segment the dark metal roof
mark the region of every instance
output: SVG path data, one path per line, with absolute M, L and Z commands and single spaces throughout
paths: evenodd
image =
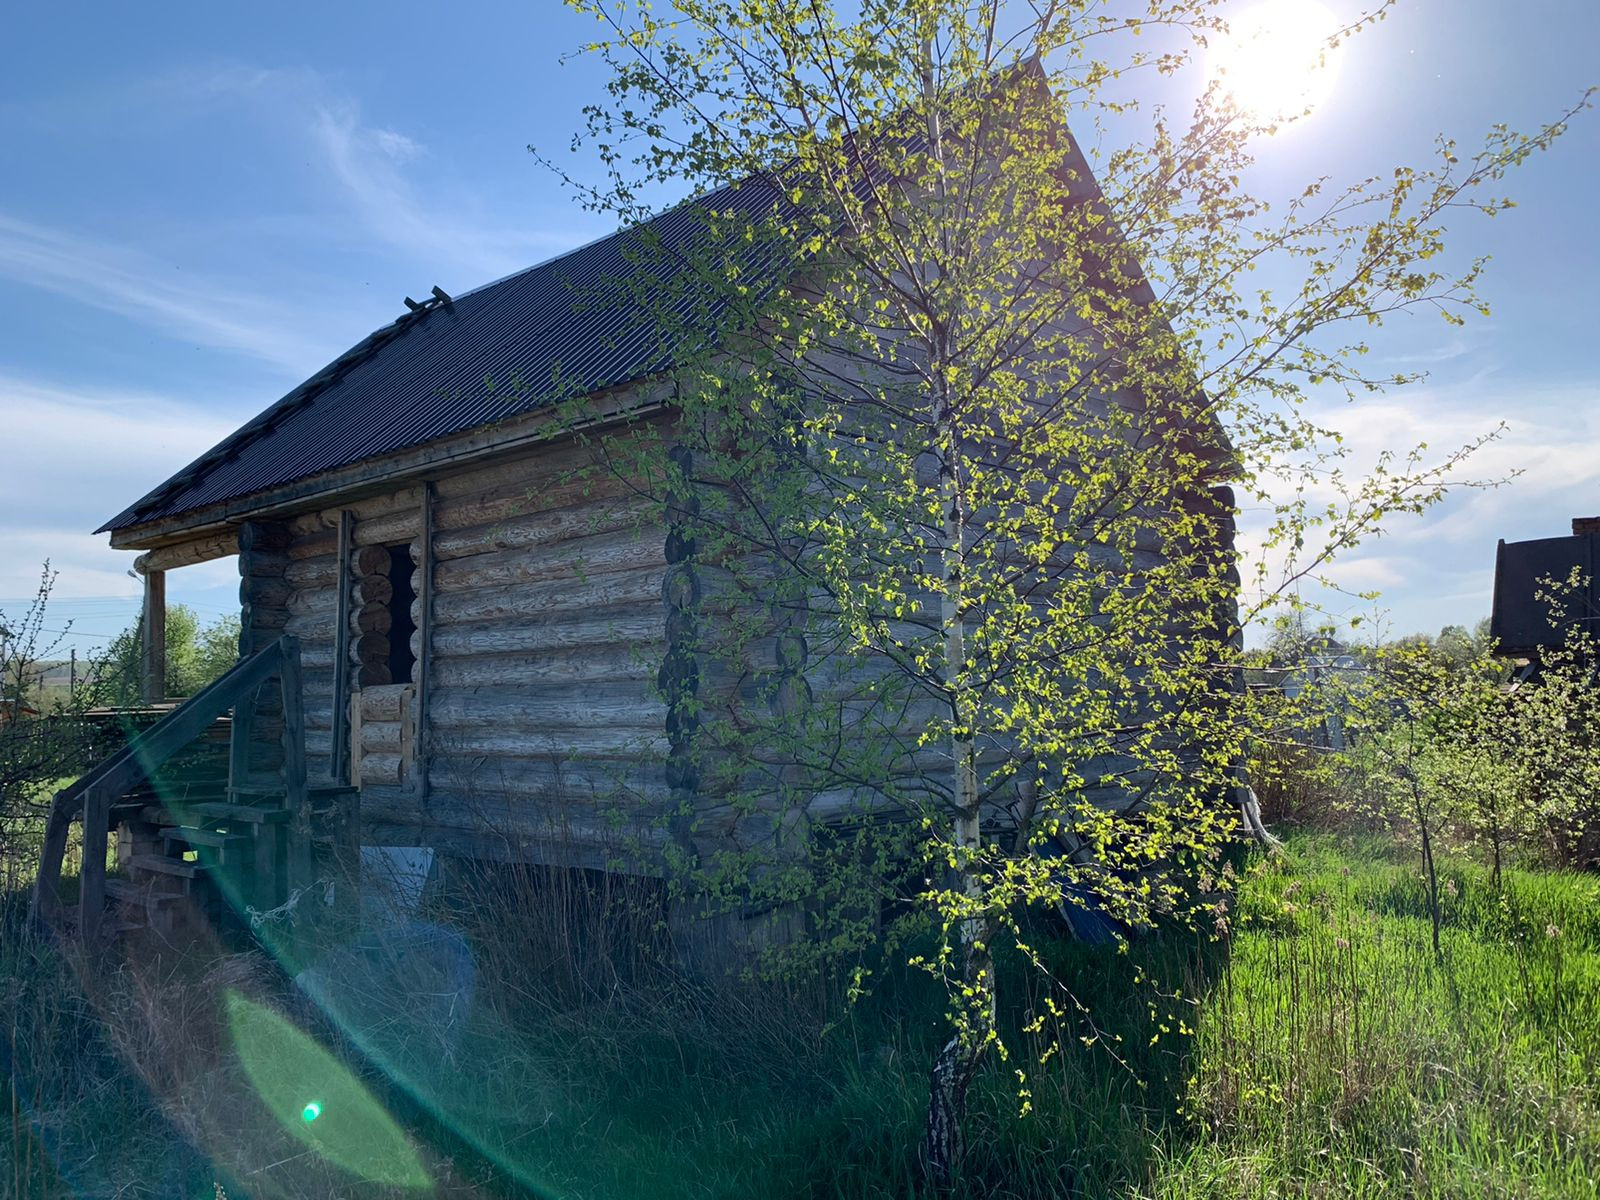
M 714 332 L 728 307 L 728 289 L 695 283 L 705 260 L 695 253 L 708 236 L 707 212 L 733 210 L 756 218 L 786 201 L 766 182 L 751 180 L 717 190 L 641 224 L 446 302 L 435 298 L 377 331 L 96 531 L 118 531 L 259 493 L 315 474 L 386 455 L 537 409 L 558 398 L 588 394 L 664 371 Z M 792 247 L 754 242 L 728 251 L 744 278 L 768 285 L 787 274 Z M 676 320 L 663 320 L 663 297 Z

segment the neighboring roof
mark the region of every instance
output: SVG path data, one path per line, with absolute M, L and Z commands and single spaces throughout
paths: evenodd
M 713 333 L 727 307 L 723 289 L 696 287 L 686 263 L 706 235 L 705 208 L 757 215 L 785 202 L 769 184 L 752 179 L 686 203 L 651 220 L 445 302 L 432 300 L 370 336 L 96 531 L 118 531 L 259 493 L 323 472 L 379 457 L 535 410 L 558 398 L 584 395 L 658 374 L 690 352 L 693 339 Z M 768 283 L 781 276 L 788 247 L 752 243 L 738 253 L 745 277 Z M 640 299 L 640 292 L 659 288 L 672 296 L 677 328 Z

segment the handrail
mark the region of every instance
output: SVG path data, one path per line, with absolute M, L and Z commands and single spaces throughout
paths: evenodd
M 285 692 L 286 710 L 299 711 L 299 653 L 297 640 L 286 634 L 232 667 L 225 674 L 174 709 L 69 786 L 55 793 L 46 828 L 34 897 L 34 918 L 50 928 L 58 924 L 59 900 L 56 894 L 71 821 L 81 812 L 84 824 L 84 855 L 79 927 L 86 942 L 94 939 L 103 902 L 105 849 L 108 836 L 111 802 L 145 780 L 228 711 L 248 702 L 267 681 L 277 674 Z M 286 742 L 290 742 L 286 784 L 292 809 L 304 807 L 304 782 L 302 730 L 286 730 Z
M 94 786 L 124 792 L 163 764 L 248 694 L 271 678 L 282 654 L 281 638 L 237 665 L 154 723 L 53 798 L 58 803 L 73 803 Z

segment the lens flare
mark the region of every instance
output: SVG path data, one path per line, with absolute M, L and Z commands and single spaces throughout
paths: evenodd
M 1342 25 L 1329 9 L 1314 0 L 1269 0 L 1244 11 L 1229 22 L 1229 34 L 1214 47 L 1210 68 L 1219 85 L 1240 111 L 1257 120 L 1267 122 L 1286 120 L 1314 108 L 1328 98 L 1336 78 L 1338 53 L 1327 44 Z
M 276 1011 L 233 991 L 226 998 L 228 1022 L 239 1062 L 267 1111 L 297 1140 L 358 1179 L 413 1191 L 430 1191 L 434 1185 L 415 1147 L 373 1094 L 329 1052 Z M 308 1091 L 320 1098 L 306 1101 Z

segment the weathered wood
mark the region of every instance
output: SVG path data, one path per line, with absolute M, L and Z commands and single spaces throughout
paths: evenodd
M 405 738 L 402 723 L 398 720 L 369 720 L 364 717 L 362 727 L 362 747 L 364 755 L 377 754 L 401 755 Z
M 264 640 L 271 640 L 277 633 L 286 629 L 292 618 L 287 608 L 257 606 L 252 604 L 241 605 L 241 627 L 265 635 Z
M 436 628 L 433 638 L 434 651 L 440 662 L 450 659 L 509 653 L 534 653 L 618 643 L 649 644 L 665 637 L 659 598 L 652 595 L 630 606 L 607 609 L 597 604 L 591 608 L 573 609 L 490 624 L 469 624 Z
M 325 558 L 337 552 L 337 534 L 335 528 L 320 532 L 304 534 L 291 544 L 287 551 L 291 569 L 294 565 L 303 561 Z
M 338 583 L 340 561 L 348 561 L 348 555 L 333 553 L 314 557 L 290 559 L 284 571 L 284 578 L 298 590 L 307 591 L 336 588 Z
M 645 761 L 663 757 L 669 746 L 663 723 L 646 718 L 637 725 L 613 724 L 559 728 L 547 725 L 518 729 L 488 729 L 485 720 L 466 721 L 456 726 L 446 724 L 435 712 L 434 745 L 436 781 L 446 777 L 445 759 L 454 759 L 450 766 L 460 766 L 463 760 L 496 758 L 504 760 L 508 770 L 515 771 L 519 765 L 542 757 Z
M 596 610 L 624 604 L 658 600 L 663 572 L 660 567 L 617 572 L 587 580 L 562 580 L 549 583 L 475 589 L 462 580 L 459 590 L 441 593 L 435 598 L 434 617 L 442 627 L 458 623 L 489 621 L 501 622 L 545 615 L 565 610 Z
M 354 532 L 356 544 L 385 546 L 410 540 L 416 535 L 421 486 L 412 486 L 396 491 L 383 499 L 390 502 L 381 510 L 370 504 L 366 511 L 357 511 Z
M 302 718 L 303 693 L 297 643 L 289 636 L 280 641 L 280 660 L 279 675 L 284 716 L 282 779 L 285 793 L 285 806 L 289 813 L 289 881 L 291 889 L 309 887 L 312 872 L 311 851 L 311 813 L 308 793 Z
M 464 804 L 468 795 L 497 800 L 547 800 L 659 811 L 669 803 L 672 794 L 660 765 L 627 758 L 559 760 L 554 759 L 477 757 L 470 759 L 441 760 L 435 790 L 441 815 L 447 804 Z
M 434 526 L 436 497 L 433 483 L 424 483 L 422 490 L 421 525 L 418 544 L 412 549 L 418 576 L 417 606 L 419 610 L 413 639 L 417 644 L 415 655 L 416 665 L 415 764 L 418 789 L 426 807 L 430 788 L 429 777 L 430 683 L 433 665 L 431 648 L 435 589 Z
M 166 592 L 164 571 L 152 570 L 145 574 L 141 631 L 142 637 L 142 698 L 147 705 L 165 700 L 166 676 Z
M 239 595 L 241 606 L 249 605 L 253 608 L 285 608 L 296 589 L 284 579 L 256 576 L 245 576 L 240 580 Z
M 135 559 L 134 568 L 140 575 L 152 571 L 165 571 L 233 555 L 238 551 L 236 535 L 232 529 L 190 541 L 152 549 Z
M 590 646 L 539 653 L 465 657 L 440 655 L 432 667 L 433 683 L 438 687 L 482 687 L 486 686 L 581 683 L 633 680 L 645 683 L 654 678 L 662 655 L 658 646 L 651 643 L 600 643 Z
M 658 530 L 630 528 L 606 534 L 573 538 L 553 545 L 492 551 L 439 563 L 437 570 L 439 591 L 503 586 L 568 578 L 588 578 L 623 570 L 665 566 L 663 534 Z
M 393 614 L 389 605 L 380 603 L 367 603 L 354 610 L 346 624 L 351 632 L 361 638 L 357 651 L 364 661 L 374 643 L 367 642 L 365 635 L 384 635 L 383 652 L 387 656 L 388 646 L 387 635 L 393 624 Z
M 286 550 L 259 550 L 238 553 L 238 570 L 241 578 L 283 578 L 292 561 Z
M 331 652 L 334 675 L 331 688 L 332 736 L 331 742 L 333 759 L 330 772 L 334 780 L 348 782 L 350 775 L 348 721 L 351 663 L 349 623 L 341 618 L 350 608 L 353 582 L 350 567 L 352 551 L 353 517 L 349 510 L 341 510 L 338 519 L 335 573 L 335 600 L 334 641 Z
M 355 708 L 360 712 L 363 722 L 386 721 L 396 722 L 402 719 L 411 684 L 394 684 L 363 689 L 355 698 Z
M 633 681 L 562 686 L 459 688 L 438 688 L 433 695 L 434 718 L 440 727 L 458 729 L 471 724 L 491 725 L 498 730 L 529 730 L 551 727 L 597 727 L 603 725 L 648 725 L 660 720 L 665 707 L 650 692 Z
M 105 908 L 106 884 L 106 862 L 110 829 L 109 817 L 113 795 L 105 786 L 90 787 L 84 797 L 82 858 L 80 868 L 80 933 L 83 944 L 91 947 L 97 944 Z
M 233 717 L 229 730 L 230 741 L 228 786 L 242 787 L 249 770 L 250 742 L 258 736 L 257 699 L 259 687 L 240 697 L 233 710 Z
M 436 533 L 435 554 L 439 563 L 499 551 L 546 548 L 572 539 L 592 537 L 626 530 L 647 528 L 655 505 L 647 499 L 622 496 L 602 499 L 580 498 L 580 503 L 560 508 L 541 508 L 501 519 Z
M 609 475 L 600 475 L 589 478 L 572 478 L 570 470 L 562 480 L 545 486 L 523 487 L 511 486 L 487 491 L 455 501 L 442 500 L 437 516 L 436 532 L 442 533 L 512 522 L 538 514 L 564 511 L 601 514 L 607 507 L 639 500 L 639 489 L 628 481 Z
M 363 788 L 377 786 L 399 786 L 402 781 L 402 757 L 397 751 L 393 753 L 363 753 L 360 762 L 360 777 Z
M 387 575 L 390 563 L 389 554 L 385 547 L 377 545 L 359 545 L 349 557 L 350 567 L 353 576 L 358 578 L 375 574 Z
M 291 617 L 315 617 L 329 620 L 333 619 L 338 610 L 336 589 L 320 588 L 312 590 L 296 590 L 288 601 L 286 607 Z
M 277 521 L 247 521 L 241 524 L 238 534 L 238 549 L 241 554 L 248 555 L 265 551 L 283 551 L 293 542 L 293 535 L 286 525 Z
M 387 575 L 368 575 L 354 581 L 353 598 L 357 604 L 387 606 L 392 600 L 394 593 L 393 581 Z
M 358 689 L 379 686 L 387 686 L 394 682 L 387 661 L 362 661 L 355 669 L 355 682 Z

